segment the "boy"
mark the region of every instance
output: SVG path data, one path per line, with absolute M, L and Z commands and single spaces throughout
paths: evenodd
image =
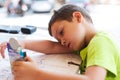
M 68 4 L 69 5 L 65 5 L 57 11 L 55 11 L 49 23 L 49 34 L 59 41 L 58 42 L 54 42 L 46 40 L 40 41 L 23 41 L 19 43 L 24 47 L 24 48 L 41 52 L 48 54 L 51 53 L 67 53 L 78 51 L 80 51 L 80 55 L 82 59 L 81 70 L 81 75 L 77 75 L 62 74 L 50 72 L 39 69 L 33 61 L 28 57 L 25 58 L 26 61 L 17 61 L 13 62 L 13 72 L 15 76 L 15 80 L 120 80 L 120 50 L 119 52 L 120 47 L 117 44 L 112 38 L 111 36 L 106 33 L 102 32 L 97 32 L 94 28 L 94 26 L 91 18 L 85 10 L 79 7 L 74 5 Z M 2 43 L 1 45 L 1 53 L 4 58 L 4 48 Z

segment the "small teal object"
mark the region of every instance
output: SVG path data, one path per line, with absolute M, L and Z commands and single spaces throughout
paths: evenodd
M 21 58 L 25 58 L 26 56 L 26 52 L 22 52 L 22 50 L 20 50 L 20 56 Z

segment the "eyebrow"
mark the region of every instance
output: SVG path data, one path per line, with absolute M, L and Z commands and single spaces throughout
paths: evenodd
M 58 30 L 60 26 L 59 26 L 56 31 L 55 36 L 56 37 L 57 41 L 61 43 L 61 42 L 56 36 L 58 34 Z
M 55 37 L 58 32 L 58 27 L 56 30 Z

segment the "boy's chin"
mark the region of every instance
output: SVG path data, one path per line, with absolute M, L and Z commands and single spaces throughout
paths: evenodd
M 72 50 L 76 51 L 80 50 L 80 48 L 75 48 Z

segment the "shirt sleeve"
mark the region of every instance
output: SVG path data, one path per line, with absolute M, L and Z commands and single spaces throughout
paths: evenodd
M 116 76 L 117 75 L 117 71 L 115 62 L 114 53 L 114 47 L 109 39 L 108 39 L 104 37 L 100 37 L 96 38 L 90 42 L 90 44 L 88 46 L 87 63 L 87 67 L 91 66 L 96 65 L 103 67 L 108 71 Z

